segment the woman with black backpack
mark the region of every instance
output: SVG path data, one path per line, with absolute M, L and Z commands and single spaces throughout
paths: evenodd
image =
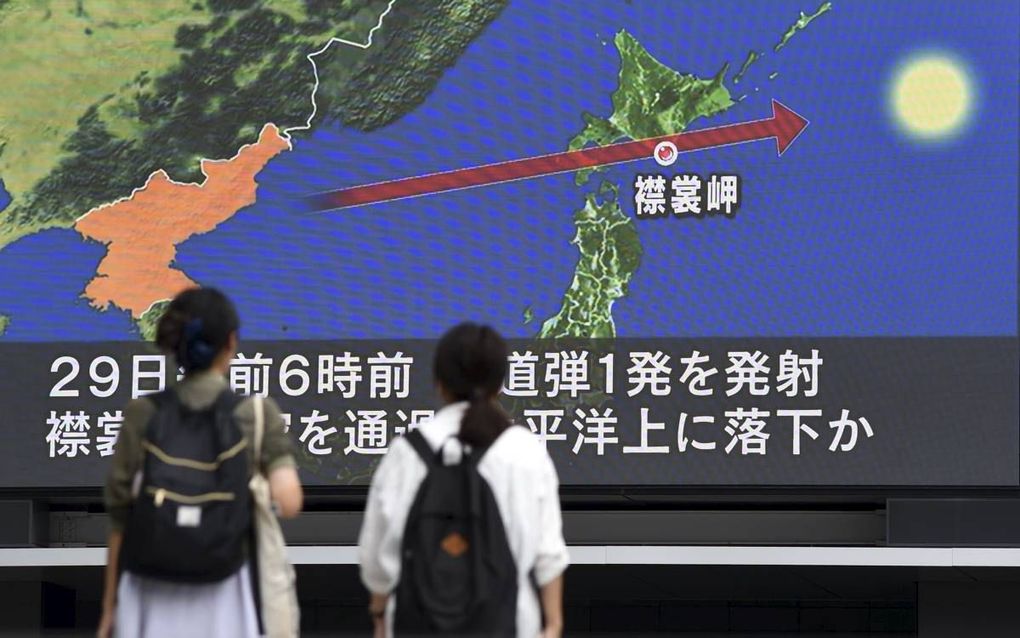
M 557 474 L 547 451 L 526 427 L 513 427 L 497 401 L 507 369 L 507 349 L 504 340 L 490 327 L 466 323 L 449 330 L 438 343 L 434 365 L 435 382 L 446 405 L 432 419 L 393 443 L 374 474 L 359 543 L 362 580 L 371 593 L 369 612 L 374 620 L 376 637 L 427 634 L 558 638 L 562 631 L 562 575 L 570 559 L 562 536 Z
M 184 379 L 173 388 L 131 402 L 126 409 L 104 495 L 111 522 L 102 615 L 98 635 L 102 638 L 112 635 L 148 638 L 255 637 L 261 633 L 253 548 L 255 505 L 251 490 L 259 473 L 268 479 L 270 493 L 281 517 L 294 517 L 301 511 L 303 494 L 279 410 L 271 400 L 239 397 L 230 391 L 225 377 L 237 347 L 239 319 L 233 304 L 220 292 L 209 288 L 187 290 L 171 301 L 158 325 L 156 344 L 184 369 Z M 292 633 L 297 632 L 295 611 Z

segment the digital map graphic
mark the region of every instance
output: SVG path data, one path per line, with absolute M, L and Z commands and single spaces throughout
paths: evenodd
M 397 316 L 419 313 L 398 270 L 416 271 L 414 255 L 381 256 L 403 231 L 420 247 L 421 219 L 399 219 L 445 208 L 450 222 L 434 224 L 427 241 L 456 244 L 457 224 L 482 201 L 515 201 L 535 208 L 519 251 L 525 261 L 544 253 L 559 272 L 555 284 L 547 270 L 494 282 L 489 270 L 470 281 L 473 287 L 493 286 L 499 301 L 486 318 L 514 336 L 600 338 L 621 333 L 671 335 L 668 316 L 657 322 L 637 317 L 662 313 L 642 301 L 660 272 L 686 267 L 657 242 L 663 226 L 645 228 L 633 209 L 636 174 L 653 175 L 656 143 L 670 141 L 688 180 L 706 163 L 719 173 L 739 173 L 745 202 L 773 191 L 767 181 L 751 179 L 748 161 L 778 174 L 799 172 L 803 166 L 756 149 L 711 149 L 775 136 L 781 153 L 812 119 L 825 128 L 829 103 L 788 100 L 790 81 L 803 88 L 823 77 L 803 75 L 810 49 L 835 38 L 839 10 L 829 1 L 808 8 L 783 2 L 755 9 L 758 22 L 773 24 L 773 36 L 727 46 L 730 53 L 706 67 L 685 42 L 662 47 L 664 26 L 650 18 L 667 14 L 727 32 L 717 17 L 731 11 L 612 1 L 582 20 L 566 5 L 543 11 L 543 3 L 470 0 L 380 0 L 256 2 L 249 0 L 41 3 L 10 0 L 0 4 L 0 44 L 8 53 L 0 75 L 0 261 L 9 289 L 0 288 L 0 332 L 17 341 L 148 339 L 167 300 L 189 285 L 224 285 L 240 296 L 243 309 L 260 296 L 268 304 L 247 334 L 259 338 L 376 336 L 368 322 L 343 316 L 389 290 Z M 504 53 L 537 45 L 519 29 L 542 13 L 554 23 L 578 22 L 567 41 L 542 43 L 555 61 L 574 60 L 573 68 L 516 67 Z M 324 228 L 332 223 L 329 233 L 310 231 L 356 280 L 295 260 L 294 239 L 269 228 L 276 224 Z M 380 337 L 400 336 L 406 326 L 422 326 L 422 337 L 463 307 L 453 291 L 434 321 L 377 319 Z M 513 82 L 521 101 L 490 100 L 491 84 L 462 92 L 478 68 Z M 30 303 L 23 300 L 15 272 L 36 272 L 49 267 L 55 286 Z M 784 214 L 744 206 L 736 219 L 696 222 L 716 232 L 759 233 L 745 217 Z M 515 84 L 551 74 L 565 87 L 543 108 Z M 539 136 L 542 143 L 520 142 L 529 126 L 573 131 L 568 137 Z M 451 263 L 427 263 L 425 278 L 449 278 Z M 531 198 L 538 188 L 557 193 L 555 210 Z M 238 220 L 253 207 L 273 217 L 272 224 Z M 298 281 L 335 298 L 306 300 Z M 298 274 L 256 278 L 262 264 Z M 494 111 L 502 121 L 499 130 L 475 128 L 474 120 L 491 122 Z M 354 216 L 377 223 L 375 227 L 340 228 Z M 489 236 L 480 238 L 471 262 L 493 247 Z M 835 320 L 823 319 L 817 332 L 840 332 Z M 488 148 L 459 138 L 492 136 Z M 709 231 L 688 227 L 664 231 L 696 235 Z M 334 304 L 337 318 L 322 317 L 323 304 Z M 293 178 L 293 190 L 278 187 L 283 174 Z M 812 127 L 820 145 L 833 141 Z M 798 39 L 815 38 L 798 53 Z M 470 195 L 451 192 L 478 186 Z M 224 274 L 210 276 L 215 262 Z

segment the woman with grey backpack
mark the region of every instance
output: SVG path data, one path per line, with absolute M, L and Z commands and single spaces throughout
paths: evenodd
M 303 493 L 279 409 L 270 399 L 237 397 L 229 388 L 225 376 L 236 351 L 240 321 L 233 305 L 221 292 L 211 289 L 192 289 L 179 294 L 169 305 L 158 326 L 156 343 L 184 369 L 184 380 L 165 391 L 133 401 L 127 406 L 106 487 L 105 500 L 111 522 L 101 622 L 97 636 L 220 638 L 266 636 L 283 638 L 298 635 L 298 617 L 293 570 L 287 561 L 276 515 L 294 518 L 302 509 Z

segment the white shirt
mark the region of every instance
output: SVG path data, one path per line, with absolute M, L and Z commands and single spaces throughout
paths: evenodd
M 540 587 L 546 585 L 564 572 L 570 560 L 563 537 L 556 470 L 545 448 L 527 428 L 511 426 L 491 445 L 479 464 L 479 472 L 490 486 L 501 515 L 518 573 L 518 592 L 516 626 L 518 637 L 535 638 L 541 631 L 540 602 L 529 579 L 532 571 Z M 358 541 L 362 581 L 371 592 L 387 595 L 395 589 L 400 577 L 402 539 L 409 511 L 427 471 L 426 465 L 406 440 L 396 439 L 373 475 L 364 521 Z M 455 403 L 447 406 L 419 428 L 434 451 L 457 434 L 468 403 Z M 444 455 L 459 456 L 459 444 L 454 439 L 444 447 Z M 394 602 L 391 598 L 387 616 L 391 624 Z

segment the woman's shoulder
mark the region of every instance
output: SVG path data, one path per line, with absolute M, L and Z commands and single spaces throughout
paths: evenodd
M 424 471 L 427 466 L 426 461 L 422 459 L 419 452 L 406 435 L 396 436 L 391 440 L 378 467 L 386 466 L 402 474 L 408 471 L 416 475 L 418 470 Z
M 372 474 L 371 483 L 375 489 L 386 485 L 387 489 L 401 491 L 413 484 L 421 481 L 427 473 L 425 462 L 419 457 L 417 452 L 405 436 L 399 436 L 391 441 L 385 454 L 381 458 Z
M 247 396 L 239 396 L 234 409 L 234 416 L 244 421 L 254 421 L 256 406 L 261 401 L 261 408 L 265 417 L 270 420 L 282 414 L 279 405 L 272 397 L 267 396 L 261 397 L 258 395 L 251 395 Z
M 151 398 L 144 396 L 130 400 L 124 408 L 124 423 L 138 427 L 144 427 L 156 411 L 156 405 Z
M 543 472 L 551 467 L 552 463 L 546 448 L 528 427 L 520 425 L 512 425 L 494 442 L 486 454 L 492 454 L 502 462 Z
M 513 424 L 504 431 L 497 441 L 498 442 L 505 441 L 516 449 L 537 450 L 545 451 L 545 449 L 538 437 L 526 426 L 521 424 Z

